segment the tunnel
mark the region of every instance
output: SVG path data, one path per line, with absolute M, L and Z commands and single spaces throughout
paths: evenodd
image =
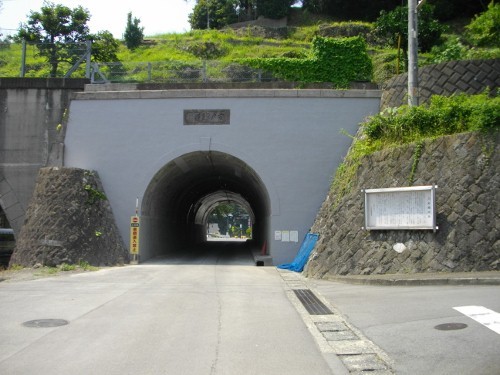
M 270 201 L 268 193 L 260 177 L 247 163 L 229 154 L 217 151 L 197 151 L 182 155 L 169 162 L 158 171 L 150 182 L 142 199 L 141 208 L 141 219 L 146 229 L 145 234 L 148 238 L 142 238 L 140 243 L 146 243 L 148 248 L 144 258 L 150 258 L 177 255 L 187 252 L 192 252 L 207 245 L 207 226 L 209 214 L 221 203 L 237 203 L 247 212 L 252 223 L 252 238 L 244 246 L 249 249 L 261 249 L 267 238 L 269 229 Z M 241 248 L 241 243 L 226 243 L 225 247 Z

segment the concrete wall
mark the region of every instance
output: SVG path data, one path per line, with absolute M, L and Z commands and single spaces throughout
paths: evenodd
M 359 124 L 366 116 L 379 113 L 380 91 L 288 90 L 173 90 L 167 91 L 92 92 L 78 93 L 71 103 L 65 145 L 65 166 L 96 170 L 99 174 L 115 215 L 119 230 L 124 238 L 128 237 L 130 215 L 134 213 L 136 196 L 141 200 L 149 184 L 159 170 L 177 157 L 195 151 L 219 151 L 239 158 L 255 171 L 265 185 L 271 200 L 271 217 L 268 246 L 275 263 L 290 261 L 296 254 L 303 238 L 311 226 L 330 183 L 332 173 L 347 151 L 351 140 L 341 133 L 341 128 L 354 135 Z M 230 126 L 183 126 L 183 109 L 229 109 L 231 117 Z M 283 230 L 299 231 L 298 242 L 283 242 L 274 239 L 274 232 Z
M 24 221 L 26 210 L 32 195 L 38 170 L 48 164 L 51 146 L 57 139 L 56 125 L 61 123 L 64 109 L 69 107 L 69 100 L 72 92 L 83 90 L 86 80 L 42 79 L 30 79 L 0 78 L 0 205 L 5 212 L 8 220 L 17 235 Z

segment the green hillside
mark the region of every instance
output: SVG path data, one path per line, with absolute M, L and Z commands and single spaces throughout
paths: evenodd
M 143 44 L 134 50 L 129 50 L 122 41 L 117 54 L 118 62 L 98 64 L 103 77 L 96 75 L 96 80 L 105 77 L 108 81 L 125 82 L 133 81 L 138 82 L 151 81 L 155 82 L 178 81 L 198 82 L 203 81 L 228 81 L 235 82 L 272 79 L 270 75 L 263 72 L 257 72 L 247 66 L 241 65 L 241 59 L 256 58 L 307 58 L 311 56 L 311 42 L 315 36 L 336 37 L 344 37 L 358 35 L 366 39 L 373 66 L 373 82 L 381 83 L 395 74 L 404 72 L 404 59 L 395 48 L 387 48 L 387 43 L 376 38 L 374 34 L 374 24 L 362 22 L 334 22 L 317 16 L 313 18 L 304 13 L 299 13 L 289 19 L 288 28 L 276 29 L 253 26 L 239 29 L 213 30 L 196 30 L 181 34 L 167 34 L 146 37 Z M 500 57 L 500 48 L 467 48 L 461 40 L 465 25 L 469 24 L 470 19 L 459 19 L 449 23 L 448 31 L 443 35 L 444 43 L 430 52 L 419 55 L 419 64 L 422 65 L 456 59 L 493 58 Z M 22 49 L 20 44 L 0 42 L 0 77 L 18 77 L 20 73 Z M 50 67 L 46 60 L 38 56 L 36 45 L 27 45 L 25 77 L 49 77 Z M 70 64 L 61 64 L 58 73 L 62 77 L 70 68 Z M 71 77 L 85 77 L 84 63 Z M 80 46 L 82 54 L 85 46 Z

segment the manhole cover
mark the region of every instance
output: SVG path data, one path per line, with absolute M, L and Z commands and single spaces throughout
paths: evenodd
M 65 325 L 69 324 L 69 322 L 65 320 L 61 319 L 37 319 L 39 320 L 34 320 L 28 321 L 23 323 L 23 326 L 30 327 L 39 328 L 52 327 L 56 327 Z
M 468 327 L 467 324 L 461 323 L 445 323 L 435 326 L 434 328 L 438 330 L 448 331 L 451 330 L 459 330 Z

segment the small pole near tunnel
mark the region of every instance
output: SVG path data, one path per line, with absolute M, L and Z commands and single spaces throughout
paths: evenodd
M 131 216 L 130 225 L 130 253 L 132 256 L 131 264 L 138 264 L 139 252 L 139 248 L 140 226 L 140 219 L 138 215 L 138 198 L 137 196 L 136 201 L 135 215 Z

